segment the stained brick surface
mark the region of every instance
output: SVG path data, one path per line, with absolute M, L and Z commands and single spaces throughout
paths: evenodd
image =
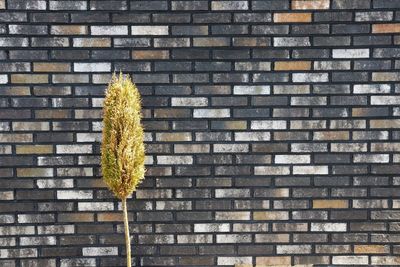
M 400 265 L 400 199 L 400 47 L 400 0 L 214 0 L 174 1 L 160 0 L 138 1 L 121 0 L 103 1 L 0 0 L 0 267 L 55 267 L 124 266 L 124 246 L 121 207 L 102 182 L 99 163 L 104 89 L 114 70 L 132 74 L 143 96 L 143 119 L 146 131 L 147 167 L 146 179 L 129 203 L 134 260 L 134 266 L 277 266 Z

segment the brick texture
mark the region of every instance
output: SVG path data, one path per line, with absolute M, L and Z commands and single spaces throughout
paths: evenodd
M 102 183 L 99 163 L 104 89 L 114 70 L 132 74 L 143 96 L 143 119 L 146 131 L 146 179 L 128 203 L 135 266 L 323 266 L 400 265 L 400 50 L 400 0 L 150 0 L 75 1 L 35 0 L 0 0 L 0 230 L 0 267 L 54 267 L 125 266 L 121 206 Z

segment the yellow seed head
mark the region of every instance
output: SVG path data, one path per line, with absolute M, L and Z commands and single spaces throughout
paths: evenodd
M 101 150 L 101 163 L 103 179 L 109 188 L 117 198 L 122 199 L 126 197 L 136 190 L 137 186 L 144 178 L 145 169 L 144 166 L 145 155 L 144 142 L 144 133 L 141 121 L 141 99 L 140 94 L 136 86 L 128 75 L 125 79 L 121 72 L 118 77 L 114 74 L 107 88 L 104 102 L 103 113 L 103 126 Z

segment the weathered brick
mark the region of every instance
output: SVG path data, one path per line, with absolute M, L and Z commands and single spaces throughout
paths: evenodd
M 236 0 L 234 1 L 212 1 L 211 4 L 211 9 L 214 10 L 247 10 L 248 8 L 248 1 L 242 1 Z
M 400 32 L 400 24 L 393 23 L 391 24 L 376 24 L 372 25 L 372 33 L 396 33 Z
M 128 27 L 126 26 L 90 26 L 91 34 L 94 35 L 127 35 L 128 33 Z
M 347 200 L 326 200 L 320 199 L 322 200 L 313 200 L 313 208 L 318 209 L 332 209 L 343 208 L 347 208 L 349 207 L 348 202 Z
M 318 9 L 316 10 L 323 9 L 329 9 L 330 5 L 330 1 L 328 0 L 316 0 L 312 1 L 302 0 L 294 0 L 296 1 L 292 1 L 291 5 L 292 9 L 298 9 L 302 10 L 309 9 Z
M 273 19 L 275 23 L 304 23 L 311 22 L 312 19 L 311 14 L 312 13 L 274 13 Z
M 51 26 L 50 30 L 51 34 L 58 35 L 86 35 L 88 32 L 88 28 L 87 26 L 73 25 L 59 25 L 55 26 Z

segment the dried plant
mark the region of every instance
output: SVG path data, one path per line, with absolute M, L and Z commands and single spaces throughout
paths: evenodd
M 121 200 L 124 218 L 124 223 L 126 247 L 127 266 L 131 267 L 131 249 L 128 218 L 126 201 L 129 195 L 133 193 L 139 184 L 144 178 L 145 169 L 144 166 L 145 155 L 144 142 L 144 132 L 141 123 L 141 99 L 139 91 L 128 75 L 125 79 L 121 72 L 118 76 L 114 74 L 107 88 L 103 111 L 103 126 L 101 152 L 101 163 L 103 179 L 115 196 Z

